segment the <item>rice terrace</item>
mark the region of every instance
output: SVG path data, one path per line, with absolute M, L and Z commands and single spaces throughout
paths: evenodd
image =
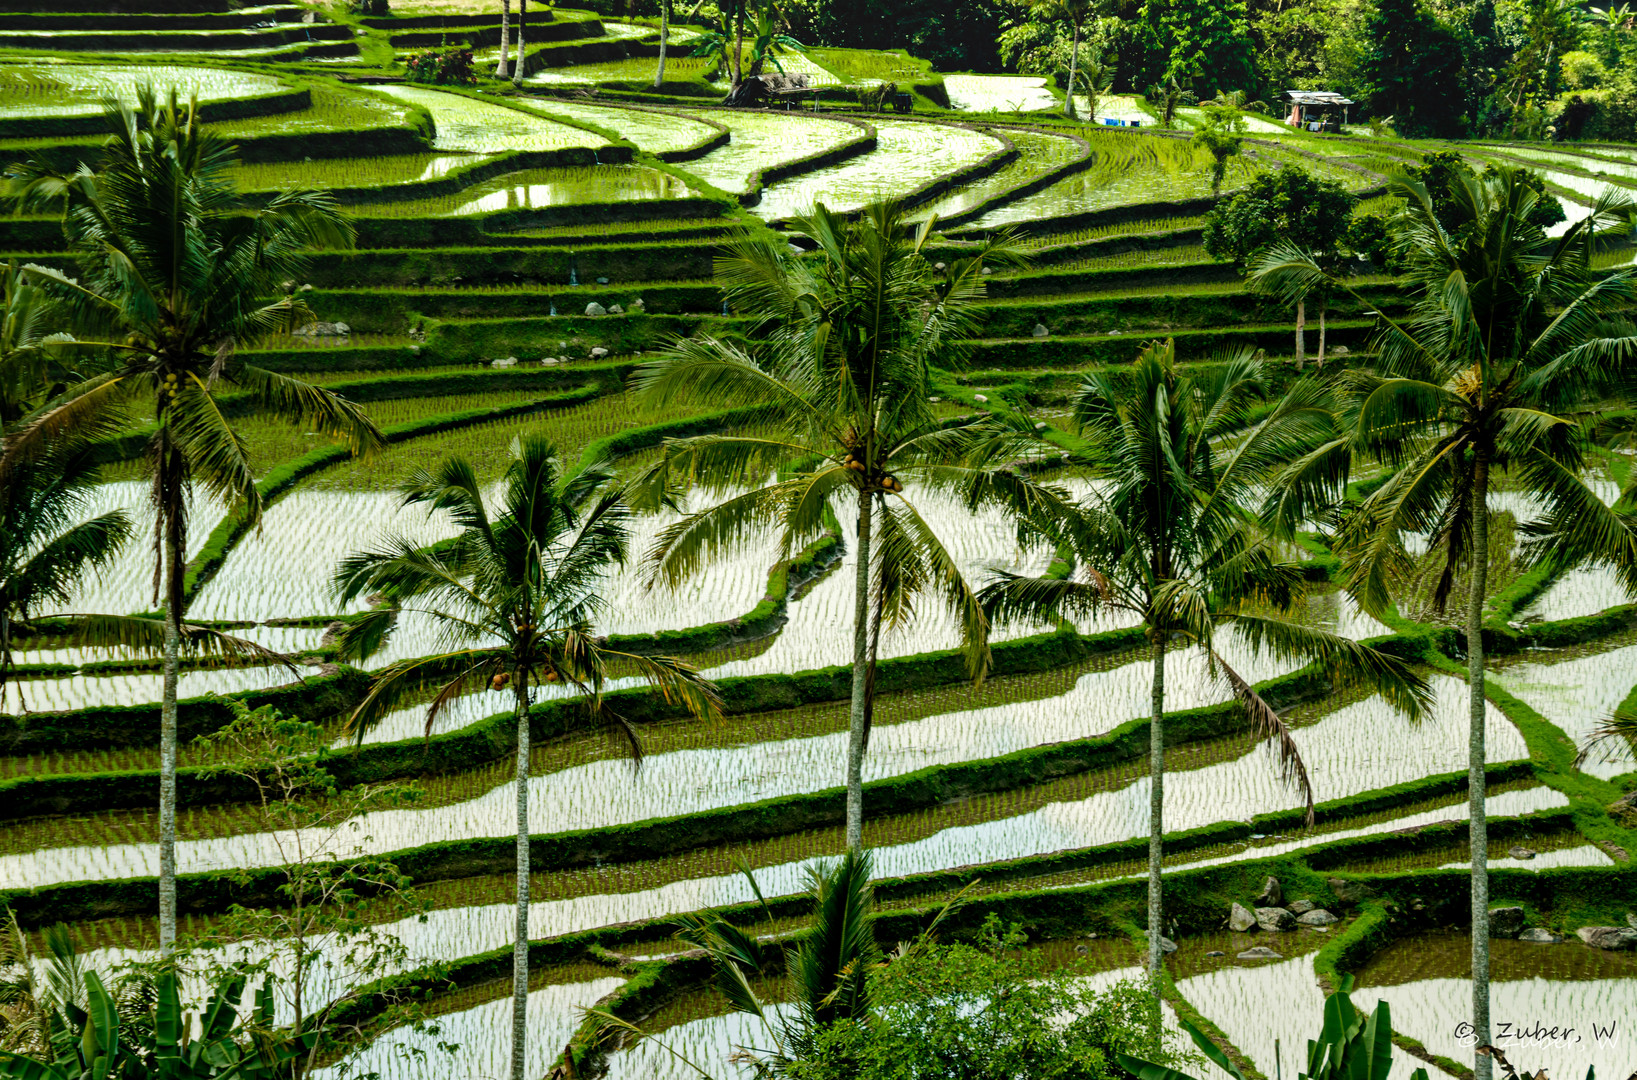
M 1286 1080 L 1637 1079 L 1637 16 L 1608 0 L 593 0 L 561 7 L 518 0 L 0 0 L 0 1076 L 28 1080 L 568 1080 Z

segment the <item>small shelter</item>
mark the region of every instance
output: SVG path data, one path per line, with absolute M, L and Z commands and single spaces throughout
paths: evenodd
M 1294 127 L 1302 127 L 1312 131 L 1339 131 L 1341 126 L 1347 122 L 1347 107 L 1356 103 L 1338 93 L 1325 91 L 1287 90 L 1280 96 L 1289 106 L 1285 122 Z

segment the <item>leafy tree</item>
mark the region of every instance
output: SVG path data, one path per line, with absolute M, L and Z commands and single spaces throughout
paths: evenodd
M 790 52 L 806 52 L 806 47 L 800 41 L 782 31 L 774 9 L 770 5 L 757 9 L 754 18 L 749 77 L 755 77 L 761 74 L 765 65 L 770 62 L 780 73 L 784 70 L 779 57 Z
M 1467 576 L 1465 641 L 1469 684 L 1473 1025 L 1476 1045 L 1489 1043 L 1489 967 L 1484 644 L 1482 634 L 1487 587 L 1491 482 L 1503 470 L 1547 507 L 1539 519 L 1525 526 L 1524 560 L 1605 558 L 1618 568 L 1627 591 L 1637 594 L 1637 498 L 1631 491 L 1612 509 L 1581 480 L 1587 446 L 1584 430 L 1571 414 L 1629 375 L 1637 331 L 1624 314 L 1637 295 L 1631 271 L 1597 272 L 1594 257 L 1604 238 L 1628 231 L 1633 205 L 1611 194 L 1558 239 L 1532 222 L 1540 197 L 1524 170 L 1501 168 L 1492 173 L 1461 172 L 1452 180 L 1445 217 L 1439 216 L 1440 195 L 1412 177 L 1395 177 L 1390 188 L 1407 206 L 1393 220 L 1394 240 L 1415 299 L 1407 319 L 1381 318 L 1375 341 L 1377 369 L 1353 375 L 1350 445 L 1392 467 L 1388 480 L 1351 514 L 1339 535 L 1348 589 L 1367 612 L 1381 613 L 1391 604 L 1390 583 L 1409 563 L 1402 534 L 1422 532 L 1447 558 L 1434 598 L 1441 608 L 1464 567 Z M 1322 283 L 1347 288 L 1291 244 L 1269 249 L 1253 266 L 1253 282 L 1288 295 Z M 1489 1077 L 1490 1059 L 1479 1052 L 1473 1069 L 1481 1080 Z
M 1363 682 L 1412 719 L 1420 714 L 1428 692 L 1424 682 L 1401 660 L 1343 637 L 1256 612 L 1259 605 L 1286 611 L 1304 590 L 1301 564 L 1274 560 L 1268 538 L 1292 532 L 1297 522 L 1267 488 L 1338 491 L 1345 466 L 1333 454 L 1314 457 L 1337 433 L 1324 391 L 1312 382 L 1299 382 L 1259 423 L 1249 421 L 1265 392 L 1261 362 L 1241 353 L 1194 375 L 1177 368 L 1171 342 L 1150 344 L 1138 357 L 1127 380 L 1117 385 L 1104 371 L 1087 375 L 1074 399 L 1074 424 L 1087 440 L 1084 456 L 1098 464 L 1104 481 L 1077 504 L 1025 518 L 1043 541 L 1068 550 L 1077 567 L 1069 578 L 999 575 L 982 593 L 985 610 L 998 620 L 1088 617 L 1112 610 L 1139 621 L 1150 643 L 1152 666 L 1148 896 L 1148 960 L 1156 996 L 1162 971 L 1162 886 L 1166 656 L 1173 640 L 1205 654 L 1257 730 L 1277 747 L 1283 776 L 1297 783 L 1312 815 L 1312 791 L 1295 742 L 1281 717 L 1216 650 L 1216 634 L 1231 626 L 1259 650 L 1317 662 L 1337 681 Z
M 353 554 L 335 571 L 334 583 L 341 602 L 381 592 L 393 600 L 356 618 L 338 638 L 342 658 L 367 658 L 386 644 L 405 611 L 436 625 L 449 651 L 395 662 L 382 670 L 350 720 L 358 739 L 395 706 L 433 694 L 427 713 L 428 734 L 448 702 L 474 689 L 511 690 L 516 723 L 516 914 L 513 981 L 512 1080 L 523 1080 L 528 966 L 530 690 L 542 682 L 576 690 L 591 720 L 624 730 L 639 752 L 634 732 L 603 697 L 610 663 L 618 663 L 699 716 L 720 711 L 714 689 L 687 665 L 669 657 L 639 656 L 612 649 L 594 632 L 594 619 L 604 604 L 597 591 L 604 573 L 626 561 L 629 512 L 606 465 L 598 463 L 561 475 L 551 443 L 529 434 L 517 441 L 495 512 L 491 513 L 472 465 L 457 456 L 413 475 L 404 487 L 404 503 L 446 513 L 461 531 L 452 542 L 423 549 L 405 537 L 392 537 L 380 550 Z
M 240 198 L 231 179 L 234 149 L 196 122 L 196 104 L 180 107 L 174 88 L 164 103 L 146 85 L 137 92 L 137 106 L 111 105 L 106 115 L 114 134 L 104 146 L 101 168 L 61 175 L 41 161 L 11 166 L 13 190 L 23 208 L 62 212 L 66 238 L 80 265 L 80 280 L 43 268 L 31 271 L 73 309 L 85 345 L 105 348 L 115 356 L 112 369 L 75 385 L 17 428 L 0 457 L 0 480 L 72 436 L 93 437 L 118 428 L 123 403 L 152 400 L 155 418 L 143 452 L 156 510 L 156 596 L 163 609 L 164 670 L 161 715 L 160 818 L 160 937 L 163 950 L 176 941 L 175 838 L 176 698 L 185 606 L 185 557 L 190 495 L 196 482 L 226 503 L 238 503 L 250 523 L 258 521 L 262 503 L 243 439 L 224 417 L 217 394 L 228 385 L 245 393 L 255 409 L 300 426 L 346 438 L 355 454 L 384 446 L 380 433 L 360 408 L 331 392 L 244 362 L 234 352 L 240 343 L 282 329 L 311 314 L 295 295 L 278 296 L 283 282 L 300 276 L 313 248 L 351 245 L 352 231 L 330 195 L 292 189 L 255 204 Z
M 1000 66 L 998 43 L 1008 8 L 991 0 L 902 0 L 889 4 L 874 0 L 784 0 L 780 8 L 788 20 L 791 34 L 806 42 L 831 46 L 879 50 L 906 50 L 912 55 L 928 61 L 936 71 L 996 71 Z
M 1334 274 L 1342 264 L 1350 246 L 1352 214 L 1358 198 L 1333 180 L 1323 180 L 1298 167 L 1288 167 L 1255 175 L 1246 186 L 1208 211 L 1203 229 L 1203 243 L 1208 254 L 1217 260 L 1230 261 L 1242 270 L 1254 256 L 1284 239 L 1312 254 Z M 1304 362 L 1305 303 L 1310 293 L 1296 297 L 1295 349 L 1298 367 Z M 1314 293 L 1320 301 L 1321 332 L 1318 358 L 1324 361 L 1324 317 L 1329 288 L 1319 286 Z
M 654 578 L 674 583 L 693 573 L 709 558 L 770 523 L 778 528 L 784 555 L 826 530 L 847 501 L 856 503 L 852 694 L 846 779 L 848 846 L 858 847 L 862 837 L 862 763 L 867 741 L 872 618 L 908 619 L 915 595 L 935 594 L 960 616 L 970 671 L 976 676 L 987 666 L 986 623 L 970 587 L 903 481 L 958 490 L 970 506 L 1039 493 L 1029 479 L 999 466 L 1013 459 L 1022 444 L 981 417 L 943 422 L 927 402 L 933 363 L 948 366 L 960 360 L 959 341 L 973 328 L 973 305 L 984 294 L 982 268 L 1017 257 L 1009 246 L 997 241 L 939 271 L 921 254 L 934 225 L 908 226 L 898 203 L 868 206 L 855 223 L 820 206 L 791 229 L 818 247 L 811 255 L 795 256 L 786 242 L 747 241 L 732 247 L 716 268 L 730 304 L 761 319 L 754 354 L 707 334 L 682 340 L 661 358 L 639 367 L 630 384 L 639 404 L 656 405 L 687 401 L 752 408 L 765 435 L 707 435 L 667 441 L 658 460 L 632 484 L 640 505 L 655 505 L 697 482 L 716 492 L 739 487 L 742 492 L 684 517 L 665 531 L 649 554 Z M 878 559 L 884 568 L 872 603 L 871 570 Z
M 787 1074 L 799 1080 L 984 1080 L 995 1077 L 1074 1077 L 1086 1080 L 1116 1080 L 1124 1076 L 1116 1055 L 1138 1054 L 1182 1066 L 1193 1056 L 1179 1053 L 1158 1024 L 1159 1003 L 1140 987 L 1127 981 L 1101 990 L 1088 985 L 1075 965 L 1051 968 L 1037 953 L 1023 949 L 1024 935 L 1002 930 L 997 916 L 990 915 L 973 944 L 919 944 L 902 950 L 892 962 L 868 972 L 874 1012 L 867 1022 L 840 1021 L 820 1031 L 807 1055 L 793 1063 Z
M 1081 37 L 1086 23 L 1096 15 L 1099 0 L 1029 0 L 1030 5 L 1048 20 L 1069 24 L 1072 30 L 1069 54 L 1069 64 L 1063 113 L 1070 118 L 1077 118 L 1076 107 L 1074 100 L 1076 86 Z M 1094 119 L 1095 109 L 1094 103 L 1092 109 Z
M 1142 20 L 1153 27 L 1169 58 L 1162 81 L 1176 80 L 1204 97 L 1229 88 L 1248 88 L 1258 86 L 1258 77 L 1252 63 L 1254 52 L 1249 33 L 1248 16 L 1244 0 L 1147 0 L 1142 10 Z
M 1213 195 L 1219 195 L 1222 182 L 1225 176 L 1229 161 L 1240 154 L 1242 138 L 1232 132 L 1230 127 L 1214 116 L 1209 122 L 1197 129 L 1191 141 L 1194 145 L 1202 147 L 1211 155 L 1211 183 Z
M 1457 137 L 1464 132 L 1465 120 L 1460 83 L 1462 56 L 1453 33 L 1419 0 L 1378 0 L 1363 35 L 1368 47 L 1360 66 L 1359 76 L 1370 113 L 1379 116 L 1393 116 L 1399 129 L 1407 136 Z

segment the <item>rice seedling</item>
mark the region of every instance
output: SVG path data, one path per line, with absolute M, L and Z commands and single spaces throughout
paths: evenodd
M 680 114 L 665 114 L 635 109 L 626 109 L 558 99 L 519 98 L 515 101 L 519 106 L 545 115 L 563 117 L 613 130 L 643 151 L 656 154 L 687 149 L 710 139 L 716 133 L 714 128 Z
M 781 180 L 767 186 L 753 212 L 767 221 L 805 213 L 817 200 L 836 210 L 855 209 L 888 194 L 901 197 L 1001 150 L 998 141 L 983 133 L 945 125 L 882 120 L 876 123 L 877 147 L 872 153 L 820 169 Z
M 492 103 L 414 85 L 384 85 L 373 88 L 378 92 L 427 109 L 432 115 L 436 128 L 433 147 L 441 151 L 460 151 L 476 153 L 495 153 L 507 150 L 549 151 L 574 147 L 595 148 L 607 145 L 601 137 L 581 129 Z
M 712 110 L 702 114 L 727 126 L 732 134 L 730 143 L 686 164 L 684 169 L 707 183 L 728 192 L 747 191 L 753 174 L 763 169 L 839 147 L 860 136 L 859 129 L 847 123 L 800 115 Z
M 342 1061 L 312 1073 L 316 1080 L 333 1080 L 352 1075 L 374 1075 L 383 1080 L 418 1080 L 432 1077 L 501 1076 L 510 1065 L 510 1044 L 493 1036 L 510 1022 L 512 1003 L 509 998 L 500 998 L 459 1011 L 437 1015 L 438 1034 L 401 1027 L 380 1035 Z M 530 991 L 526 1008 L 529 1033 L 527 1066 L 529 1076 L 544 1075 L 555 1062 L 581 1022 L 582 1012 L 625 982 L 622 976 L 604 974 L 582 982 L 546 986 Z M 450 1052 L 439 1046 L 453 1046 Z
M 656 62 L 650 58 L 635 57 L 620 60 L 545 68 L 528 77 L 527 82 L 546 85 L 616 83 L 636 81 L 651 84 Z M 667 81 L 703 80 L 715 73 L 717 62 L 714 58 L 696 58 L 685 54 L 667 57 Z
M 328 188 L 390 187 L 401 184 L 438 179 L 459 167 L 483 160 L 477 156 L 465 154 L 409 154 L 362 158 L 335 158 L 318 160 L 240 163 L 233 170 L 240 188 L 252 191 L 273 190 L 287 187 Z
M 1032 250 L 1069 246 L 1118 236 L 1137 235 L 1190 230 L 1202 227 L 1203 216 L 1180 216 L 1178 217 L 1133 219 L 1101 226 L 1025 236 L 1022 241 L 1025 247 Z
M 110 96 L 133 100 L 137 86 L 146 83 L 164 87 L 175 86 L 184 102 L 195 95 L 201 103 L 275 93 L 287 87 L 274 75 L 187 65 L 137 64 L 115 66 L 91 64 L 23 64 L 0 66 L 0 111 L 10 117 L 99 115 L 102 98 Z
M 1077 159 L 1082 152 L 1076 141 L 1064 136 L 1010 129 L 999 130 L 1014 143 L 1019 153 L 1018 158 L 995 172 L 915 209 L 912 216 L 919 219 L 935 214 L 943 218 L 966 212 L 1001 194 L 1038 179 L 1056 169 Z
M 1059 107 L 1059 101 L 1047 87 L 1044 76 L 951 74 L 943 76 L 944 87 L 952 109 L 974 112 L 1022 112 L 1050 110 Z
M 1497 683 L 1537 711 L 1579 747 L 1591 734 L 1632 692 L 1634 675 L 1637 671 L 1637 645 L 1629 645 L 1556 662 L 1524 662 L 1504 665 L 1490 675 Z M 1581 766 L 1582 771 L 1604 779 L 1632 771 L 1637 762 L 1632 747 L 1617 740 L 1609 740 Z
M 804 57 L 799 55 L 780 57 L 788 68 L 792 60 L 814 62 L 843 77 L 846 82 L 903 82 L 930 78 L 928 64 L 901 51 L 882 51 L 838 48 L 812 48 Z
M 1629 955 L 1577 947 L 1549 948 L 1528 942 L 1497 939 L 1491 944 L 1491 991 L 1493 1016 L 1514 1021 L 1514 1032 L 1536 1017 L 1572 1019 L 1577 1023 L 1616 1021 L 1637 1013 L 1637 966 Z M 1468 1017 L 1469 967 L 1460 958 L 1471 949 L 1467 936 L 1453 935 L 1413 935 L 1390 946 L 1363 968 L 1353 998 L 1360 1008 L 1374 1008 L 1377 999 L 1388 1002 L 1398 1031 L 1421 1042 L 1428 1052 L 1458 1059 L 1468 1049 L 1455 1033 Z M 1630 1049 L 1624 1038 L 1595 1038 L 1586 1036 L 1544 1044 L 1524 1037 L 1496 1042 L 1520 1070 L 1550 1059 L 1561 1075 L 1612 1075 L 1631 1067 Z
M 581 204 L 680 199 L 692 194 L 684 182 L 671 174 L 639 165 L 597 165 L 524 170 L 489 179 L 459 191 L 424 198 L 367 205 L 357 209 L 357 216 L 404 218 L 483 215 L 509 210 L 534 209 Z
M 136 674 L 52 676 L 43 678 L 22 678 L 9 681 L 0 696 L 0 712 L 48 712 L 88 708 L 93 706 L 157 703 L 160 697 L 162 676 L 156 672 Z M 184 698 L 278 685 L 294 681 L 295 677 L 288 669 L 267 667 L 185 670 L 180 677 L 179 696 Z
M 1065 178 L 1046 189 L 993 210 L 974 223 L 979 228 L 997 228 L 1009 224 L 1145 202 L 1199 198 L 1210 193 L 1208 153 L 1180 139 L 1090 129 L 1084 133 L 1098 159 L 1093 167 Z M 1229 190 L 1236 178 L 1230 171 Z
M 227 121 L 211 126 L 227 139 L 241 139 L 264 135 L 310 133 L 348 132 L 386 127 L 406 127 L 410 120 L 405 106 L 379 96 L 334 85 L 315 82 L 310 88 L 312 104 L 308 110 Z
M 90 579 L 81 582 L 69 604 L 45 607 L 38 614 L 44 616 L 68 612 L 88 613 L 95 612 L 127 614 L 150 610 L 154 607 L 152 550 L 139 539 L 151 536 L 154 514 L 150 499 L 151 485 L 141 481 L 114 481 L 102 485 L 96 498 L 83 508 L 84 520 L 117 509 L 124 510 L 133 522 L 135 539 L 124 546 L 115 560 Z M 225 511 L 225 506 L 201 490 L 193 501 L 187 549 L 190 558 L 199 552 L 212 529 Z

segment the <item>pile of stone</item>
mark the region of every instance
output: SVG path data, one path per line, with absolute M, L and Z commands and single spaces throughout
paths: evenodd
M 1309 898 L 1286 902 L 1281 884 L 1276 877 L 1268 876 L 1250 908 L 1235 901 L 1230 906 L 1227 921 L 1228 929 L 1240 933 L 1259 931 L 1274 933 L 1290 932 L 1304 928 L 1327 933 L 1330 926 L 1340 921 L 1338 916 L 1320 907 Z M 1282 959 L 1281 954 L 1265 946 L 1256 946 L 1238 954 L 1239 959 Z

